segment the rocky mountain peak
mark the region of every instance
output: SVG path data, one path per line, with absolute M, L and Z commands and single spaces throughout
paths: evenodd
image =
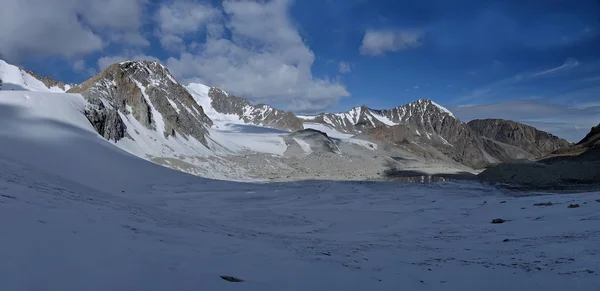
M 52 78 L 48 76 L 42 77 L 32 71 L 28 70 L 25 71 L 25 72 L 40 81 L 48 88 L 56 87 L 62 89 L 60 90 L 67 91 L 71 86 L 72 85 L 67 85 L 65 82 L 61 81 L 57 81 Z
M 468 122 L 468 126 L 478 134 L 483 137 L 489 138 L 504 143 L 520 148 L 538 157 L 546 155 L 559 149 L 570 146 L 569 142 L 551 134 L 537 129 L 531 126 L 509 120 L 497 119 L 481 119 Z
M 302 121 L 292 113 L 277 109 L 265 104 L 259 104 L 255 105 L 244 99 L 230 94 L 219 88 L 209 88 L 208 95 L 211 100 L 211 106 L 218 112 L 224 114 L 232 114 L 238 116 L 243 122 L 251 124 L 284 130 L 294 131 L 304 129 Z
M 207 127 L 211 126 L 212 122 L 205 114 L 202 107 L 198 105 L 188 91 L 175 80 L 166 67 L 156 61 L 128 61 L 111 65 L 107 69 L 81 84 L 70 89 L 68 93 L 80 93 L 89 101 L 91 105 L 87 115 L 97 131 L 107 139 L 117 141 L 126 136 L 126 123 L 132 122 L 132 118 L 146 128 L 163 133 L 165 137 L 174 136 L 178 133 L 186 137 L 191 136 L 206 145 Z M 129 137 L 135 139 L 130 132 Z

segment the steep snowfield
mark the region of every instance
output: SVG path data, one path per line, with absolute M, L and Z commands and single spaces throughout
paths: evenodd
M 80 95 L 27 92 L 0 92 L 0 282 L 2 291 L 33 290 L 264 290 L 527 290 L 596 290 L 600 277 L 599 193 L 519 197 L 477 184 L 468 183 L 416 184 L 310 182 L 267 184 L 248 184 L 210 180 L 167 169 L 128 154 L 97 135 L 82 114 L 85 102 Z M 233 276 L 246 281 L 238 283 L 226 282 L 219 276 Z M 490 224 L 493 218 L 506 218 L 505 224 Z M 532 206 L 541 202 L 553 202 L 552 206 Z M 580 208 L 567 208 L 572 203 L 580 204 Z
M 47 88 L 44 83 L 40 81 L 26 72 L 15 66 L 7 63 L 0 59 L 0 79 L 3 81 L 2 90 L 18 90 L 16 91 L 25 90 L 29 91 L 50 92 L 64 92 L 63 90 L 57 87 Z
M 202 84 L 196 83 L 192 83 L 185 87 L 190 93 L 196 101 L 203 109 L 206 115 L 212 120 L 217 123 L 225 123 L 246 124 L 240 118 L 240 117 L 234 114 L 223 114 L 218 112 L 212 107 L 211 103 L 211 99 L 208 94 L 211 87 Z

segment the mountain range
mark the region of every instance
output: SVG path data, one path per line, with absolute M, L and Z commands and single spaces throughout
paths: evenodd
M 303 178 L 358 179 L 376 179 L 390 163 L 403 169 L 424 169 L 451 171 L 476 171 L 494 164 L 516 160 L 538 158 L 572 145 L 566 140 L 517 122 L 497 119 L 474 120 L 467 123 L 461 121 L 449 110 L 429 99 L 422 99 L 389 109 L 373 109 L 366 106 L 356 107 L 346 112 L 299 115 L 274 108 L 265 104 L 254 104 L 243 98 L 229 94 L 223 89 L 194 83 L 184 86 L 177 81 L 165 66 L 155 61 L 130 61 L 114 64 L 81 84 L 67 84 L 43 77 L 0 60 L 0 76 L 3 90 L 23 90 L 54 93 L 72 93 L 81 95 L 88 103 L 83 113 L 97 133 L 127 152 L 166 166 L 198 175 L 216 178 L 274 180 Z

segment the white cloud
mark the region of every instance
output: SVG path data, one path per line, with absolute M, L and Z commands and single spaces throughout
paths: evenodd
M 324 78 L 313 77 L 311 70 L 315 57 L 313 53 L 304 42 L 298 31 L 289 18 L 288 11 L 291 0 L 275 0 L 263 3 L 251 1 L 237 1 L 227 0 L 222 3 L 225 17 L 211 23 L 213 29 L 207 29 L 207 38 L 205 43 L 196 47 L 194 51 L 183 52 L 177 57 L 172 57 L 167 60 L 167 65 L 175 76 L 188 81 L 202 82 L 208 85 L 222 87 L 231 93 L 262 102 L 288 105 L 287 109 L 307 111 L 323 109 L 338 102 L 339 98 L 350 95 L 343 84 Z M 224 28 L 229 32 L 230 39 L 221 38 Z
M 185 49 L 184 42 L 182 38 L 185 34 L 196 33 L 206 26 L 212 21 L 221 17 L 221 13 L 219 9 L 213 7 L 207 4 L 198 3 L 193 1 L 178 1 L 164 4 L 157 10 L 155 17 L 158 27 L 157 35 L 160 40 L 162 46 L 167 50 L 178 51 Z M 214 30 L 214 27 L 209 28 Z
M 394 52 L 414 48 L 421 46 L 421 42 L 424 32 L 419 30 L 400 30 L 396 31 L 388 30 L 370 30 L 365 33 L 360 49 L 360 53 L 364 55 L 376 56 L 384 54 L 387 52 Z
M 3 0 L 2 5 L 2 11 L 7 11 L 0 18 L 0 55 L 12 61 L 17 61 L 26 56 L 52 56 L 57 55 L 69 58 L 102 50 L 109 42 L 116 41 L 139 45 L 148 43 L 141 35 L 139 31 L 141 24 L 140 16 L 145 0 L 111 0 L 107 1 L 85 0 Z
M 339 66 L 339 72 L 343 74 L 351 72 L 351 65 L 349 63 L 342 61 L 340 61 Z
M 81 60 L 77 60 L 73 65 L 73 69 L 76 71 L 80 72 L 86 69 L 85 61 Z
M 569 59 L 566 59 L 563 65 L 553 68 L 542 71 L 531 75 L 531 77 L 533 77 L 545 75 L 555 73 L 559 71 L 567 69 L 571 69 L 579 65 L 579 63 L 576 59 L 572 58 L 567 58 Z
M 488 97 L 495 93 L 501 92 L 519 84 L 520 84 L 536 80 L 540 78 L 552 76 L 560 72 L 571 70 L 579 66 L 580 62 L 573 58 L 567 58 L 563 64 L 559 66 L 541 71 L 531 71 L 525 72 L 503 79 L 497 81 L 480 88 L 478 88 L 465 95 L 458 98 L 458 100 L 463 102 L 475 99 Z
M 159 61 L 158 59 L 152 56 L 150 56 L 142 54 L 136 54 L 132 52 L 128 52 L 124 55 L 108 56 L 102 57 L 97 61 L 99 69 L 102 70 L 106 69 L 108 67 L 113 64 L 125 61 L 138 60 L 146 60 Z

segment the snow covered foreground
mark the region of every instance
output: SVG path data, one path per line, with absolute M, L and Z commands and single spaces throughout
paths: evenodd
M 27 93 L 2 93 L 0 102 L 0 290 L 391 290 L 596 290 L 600 281 L 600 202 L 600 193 L 518 197 L 474 183 L 417 184 L 315 182 L 268 184 L 247 184 L 204 179 L 161 167 L 127 153 L 97 135 L 82 115 L 71 114 L 83 109 L 80 96 L 60 94 L 61 102 L 50 102 Z M 226 281 L 219 276 L 232 276 L 245 280 L 239 284 Z M 493 218 L 507 219 L 504 224 L 490 224 Z M 543 202 L 553 202 L 552 206 L 533 206 Z M 38 110 L 41 101 L 47 110 Z M 576 202 L 580 208 L 567 208 Z

